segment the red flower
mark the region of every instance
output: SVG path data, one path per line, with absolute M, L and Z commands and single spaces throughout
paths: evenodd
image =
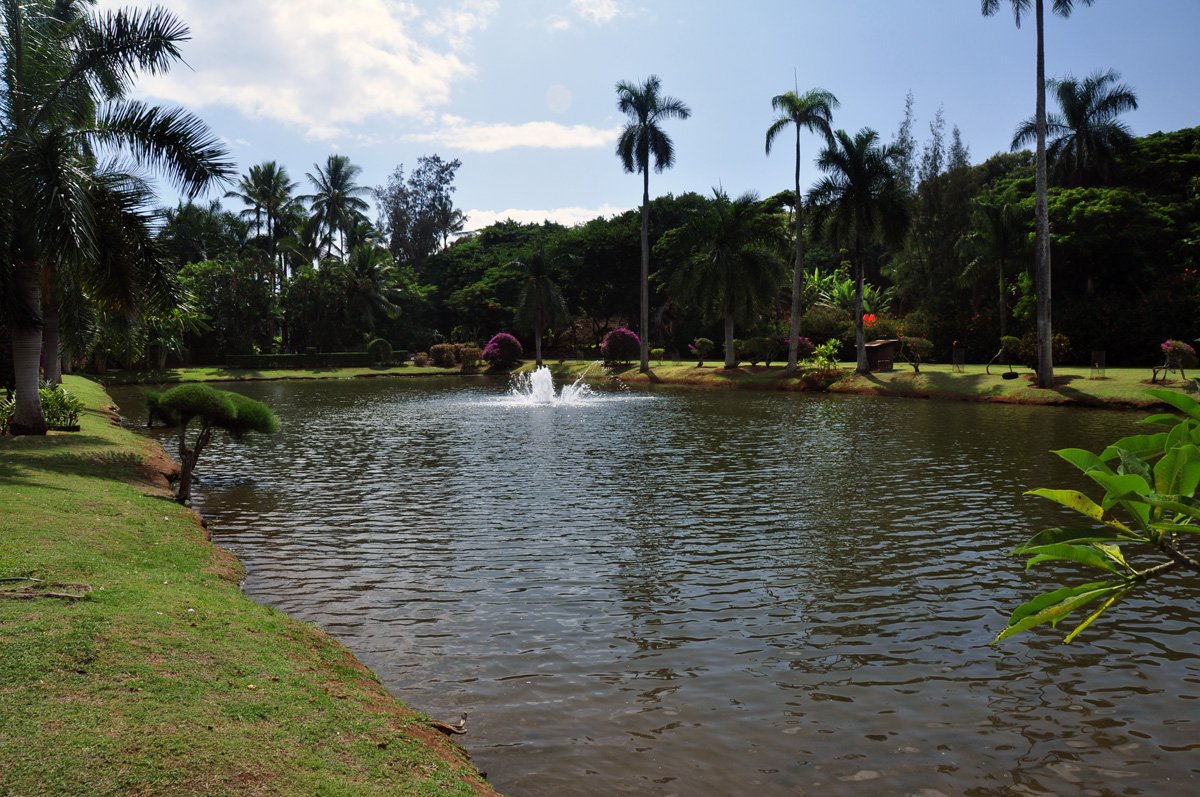
M 877 322 L 877 318 L 876 314 L 871 313 L 863 314 L 863 326 L 868 327 L 873 326 Z

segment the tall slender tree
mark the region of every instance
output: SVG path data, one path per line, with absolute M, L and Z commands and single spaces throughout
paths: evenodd
M 765 147 L 768 156 L 776 138 L 790 125 L 795 126 L 795 170 L 794 174 L 795 210 L 794 256 L 788 349 L 787 374 L 792 375 L 796 369 L 800 319 L 802 312 L 804 262 L 803 217 L 803 198 L 801 188 L 801 132 L 805 129 L 822 135 L 828 145 L 833 145 L 833 136 L 831 128 L 832 110 L 840 104 L 833 94 L 818 87 L 800 95 L 792 91 L 772 98 L 772 108 L 781 115 L 767 129 Z
M 1137 95 L 1132 88 L 1119 82 L 1120 76 L 1115 70 L 1104 72 L 1095 72 L 1081 81 L 1073 77 L 1050 80 L 1048 85 L 1054 91 L 1061 113 L 1048 115 L 1046 120 L 1047 154 L 1048 163 L 1061 183 L 1079 186 L 1092 185 L 1104 182 L 1117 155 L 1132 145 L 1133 137 L 1129 127 L 1118 119 L 1119 114 L 1138 109 Z M 1017 129 L 1012 142 L 1013 151 L 1023 148 L 1036 139 L 1036 119 L 1028 119 Z
M 231 171 L 225 151 L 197 117 L 179 110 L 166 110 L 123 98 L 140 72 L 163 73 L 180 57 L 178 45 L 189 37 L 186 26 L 163 8 L 85 13 L 84 3 L 61 0 L 3 1 L 0 11 L 0 137 L 0 268 L 6 269 L 8 316 L 13 339 L 16 403 L 10 429 L 18 433 L 45 433 L 46 427 L 38 396 L 39 362 L 43 346 L 43 270 L 45 263 L 96 266 L 90 276 L 101 277 L 105 220 L 113 198 L 99 175 L 112 170 L 98 164 L 101 154 L 123 154 L 138 165 L 159 170 L 190 196 L 227 177 Z
M 1009 0 L 1016 25 L 1020 27 L 1023 15 L 1034 9 L 1036 28 L 1036 103 L 1035 110 L 1036 142 L 1035 165 L 1035 218 L 1036 222 L 1035 249 L 1035 288 L 1037 296 L 1036 322 L 1038 339 L 1038 356 L 1037 379 L 1040 388 L 1050 388 L 1054 384 L 1052 341 L 1051 276 L 1046 139 L 1044 20 L 1044 0 Z M 1064 19 L 1073 12 L 1074 0 L 1051 0 L 1053 12 Z M 1000 10 L 1001 0 L 981 0 L 981 10 L 984 16 L 992 16 Z M 1094 0 L 1079 0 L 1080 5 L 1090 6 Z
M 835 144 L 823 150 L 818 159 L 818 167 L 826 174 L 808 194 L 816 225 L 831 237 L 852 246 L 855 286 L 856 369 L 861 375 L 868 372 L 863 321 L 865 255 L 868 245 L 879 237 L 892 244 L 900 240 L 908 224 L 908 206 L 894 165 L 895 149 L 879 144 L 878 132 L 864 127 L 852 138 L 843 129 L 835 132 Z
M 661 172 L 675 163 L 674 144 L 660 126 L 661 122 L 671 119 L 687 120 L 692 113 L 687 105 L 678 99 L 660 94 L 661 82 L 657 76 L 651 75 L 641 84 L 622 81 L 617 84 L 618 108 L 628 119 L 617 142 L 616 153 L 627 173 L 639 173 L 643 175 L 643 193 L 641 211 L 641 273 L 640 296 L 640 372 L 649 371 L 649 181 L 650 161 L 653 156 L 655 172 Z
M 516 308 L 517 322 L 533 330 L 535 343 L 535 365 L 540 367 L 543 363 L 542 354 L 542 337 L 547 327 L 568 316 L 568 309 L 560 286 L 555 282 L 551 273 L 551 261 L 543 246 L 539 244 L 535 250 L 523 259 L 514 260 L 508 265 L 518 267 L 524 273 Z
M 363 197 L 371 194 L 370 189 L 358 185 L 355 180 L 362 169 L 351 163 L 347 155 L 329 155 L 324 166 L 314 164 L 315 173 L 305 173 L 315 190 L 313 194 L 302 196 L 297 199 L 310 202 L 313 214 L 321 220 L 332 241 L 334 234 L 338 235 L 339 245 L 339 257 L 344 261 L 346 255 L 345 233 L 352 225 L 356 216 L 364 213 L 370 207 Z

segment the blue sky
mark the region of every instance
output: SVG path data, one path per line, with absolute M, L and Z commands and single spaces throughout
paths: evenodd
M 455 201 L 469 215 L 468 230 L 501 219 L 578 221 L 631 208 L 640 202 L 640 178 L 623 172 L 613 150 L 623 118 L 616 110 L 614 84 L 658 74 L 665 92 L 690 104 L 692 119 L 667 123 L 679 158 L 675 169 L 651 176 L 651 195 L 713 189 L 769 194 L 789 187 L 793 165 L 787 145 L 766 158 L 763 137 L 773 117 L 770 97 L 794 87 L 829 89 L 842 101 L 833 123 L 852 132 L 869 125 L 891 140 L 902 117 L 906 92 L 913 91 L 919 142 L 940 105 L 948 126 L 958 125 L 976 163 L 1007 147 L 1016 124 L 1034 112 L 1034 25 L 1029 19 L 1017 30 L 1006 0 L 996 17 L 983 18 L 978 0 L 416 0 L 165 0 L 193 31 L 183 53 L 190 67 L 140 81 L 138 93 L 159 103 L 182 105 L 200 114 L 227 143 L 241 171 L 266 160 L 277 160 L 306 191 L 305 173 L 336 151 L 363 168 L 362 184 L 381 185 L 400 162 L 410 168 L 422 153 L 461 159 Z M 1200 125 L 1200 0 L 1098 0 L 1065 20 L 1050 15 L 1047 25 L 1047 75 L 1054 76 L 1113 68 L 1139 93 L 1140 108 L 1125 118 L 1136 134 Z M 815 180 L 816 139 L 805 137 L 804 180 Z M 101 0 L 100 8 L 148 4 L 134 0 Z

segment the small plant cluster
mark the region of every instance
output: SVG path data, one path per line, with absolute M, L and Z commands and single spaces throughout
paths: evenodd
M 462 367 L 463 370 L 469 370 L 475 367 L 483 357 L 483 353 L 475 344 L 463 343 L 443 343 L 434 345 L 429 349 L 428 358 L 429 363 L 436 367 L 447 368 Z
M 601 344 L 601 356 L 605 365 L 618 365 L 627 364 L 640 356 L 640 339 L 636 333 L 624 327 L 619 327 L 608 332 Z
M 813 369 L 819 371 L 836 371 L 839 367 L 839 357 L 842 343 L 834 338 L 819 345 L 815 346 L 808 360 L 812 365 Z
M 84 408 L 83 401 L 73 395 L 60 384 L 50 384 L 43 382 L 39 389 L 39 398 L 46 423 L 49 428 L 57 430 L 74 430 L 78 428 L 80 414 Z M 2 398 L 0 402 L 0 435 L 7 434 L 11 417 L 15 409 L 15 399 Z
M 697 359 L 697 367 L 702 367 L 705 360 L 713 350 L 714 344 L 712 340 L 705 337 L 696 337 L 688 346 L 690 354 Z
M 502 332 L 495 335 L 490 339 L 481 354 L 483 360 L 487 362 L 490 366 L 496 368 L 509 367 L 519 362 L 523 356 L 524 352 L 520 342 L 511 334 Z
M 929 360 L 934 348 L 933 343 L 924 337 L 901 337 L 901 354 L 913 367 L 914 373 L 918 373 L 921 362 Z
M 394 352 L 390 342 L 382 338 L 377 338 L 367 343 L 366 350 L 371 356 L 372 361 L 377 364 L 385 364 L 391 362 L 393 358 Z
M 1196 358 L 1196 353 L 1195 348 L 1186 342 L 1174 339 L 1167 339 L 1160 344 L 1160 348 L 1163 353 L 1169 357 L 1183 358 L 1185 357 Z

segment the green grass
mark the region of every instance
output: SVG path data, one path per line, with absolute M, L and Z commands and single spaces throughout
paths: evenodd
M 331 379 L 445 375 L 461 375 L 460 370 L 428 366 L 420 367 L 411 364 L 402 366 L 381 366 L 303 369 L 236 369 L 217 366 L 178 368 L 158 371 L 134 370 L 112 370 L 103 375 L 89 375 L 103 384 L 158 384 L 178 382 L 239 381 L 255 381 L 293 379 Z
M 240 563 L 209 544 L 194 515 L 168 499 L 147 458 L 159 452 L 154 444 L 112 424 L 104 409 L 109 400 L 96 384 L 68 376 L 66 386 L 88 404 L 81 431 L 38 438 L 0 438 L 0 578 L 32 578 L 89 585 L 93 591 L 80 601 L 0 599 L 0 795 L 450 795 L 491 794 L 458 749 L 425 725 L 425 718 L 392 699 L 374 677 L 342 646 L 314 628 L 244 598 L 238 587 Z M 12 580 L 0 584 L 8 592 L 24 584 Z

